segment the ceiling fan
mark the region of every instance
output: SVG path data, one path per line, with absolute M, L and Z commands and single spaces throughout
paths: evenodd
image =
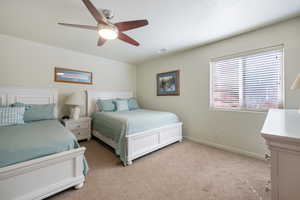
M 62 23 L 57 23 L 60 25 L 78 28 L 92 30 L 96 30 L 100 36 L 97 44 L 98 46 L 102 46 L 107 40 L 112 40 L 117 38 L 125 42 L 135 46 L 139 46 L 140 44 L 138 42 L 122 32 L 148 25 L 148 21 L 146 20 L 124 21 L 126 22 L 111 23 L 109 20 L 113 18 L 112 12 L 109 10 L 103 9 L 105 10 L 97 10 L 94 5 L 89 1 L 91 0 L 82 0 L 82 1 L 85 5 L 91 14 L 95 19 L 97 22 L 97 26 L 83 25 L 72 24 Z

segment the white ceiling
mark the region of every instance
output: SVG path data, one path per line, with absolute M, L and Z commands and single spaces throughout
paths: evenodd
M 162 55 L 158 53 L 159 49 L 165 48 L 169 50 L 169 53 L 186 49 L 198 46 L 257 28 L 262 26 L 293 17 L 300 14 L 300 0 L 180 0 L 91 0 L 97 8 L 107 8 L 112 10 L 116 14 L 112 22 L 142 19 L 148 19 L 150 24 L 142 28 L 127 32 L 131 36 L 142 44 L 138 47 L 132 46 L 118 40 L 108 42 L 102 47 L 96 47 L 98 35 L 93 31 L 70 28 L 57 25 L 57 22 L 61 22 L 91 25 L 96 25 L 94 19 L 80 0 L 0 0 L 0 33 L 14 36 L 30 40 L 99 56 L 130 63 L 137 63 Z

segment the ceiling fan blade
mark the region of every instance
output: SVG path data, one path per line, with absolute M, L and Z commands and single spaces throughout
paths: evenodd
M 100 37 L 99 38 L 97 44 L 97 46 L 102 46 L 106 41 L 104 38 Z
M 82 25 L 73 24 L 61 23 L 57 23 L 60 25 L 67 26 L 71 27 L 84 29 L 93 30 L 97 30 L 97 27 L 96 26 Z
M 89 1 L 91 0 L 82 0 L 82 1 L 88 9 L 89 11 L 98 23 L 104 24 L 108 24 L 107 20 L 103 13 L 98 11 L 94 5 Z
M 127 35 L 121 32 L 119 32 L 118 38 L 123 41 L 127 43 L 131 44 L 135 46 L 139 46 L 140 44 L 136 41 Z
M 149 24 L 147 20 L 136 20 L 134 21 L 128 21 L 115 23 L 115 25 L 119 30 L 120 31 L 125 31 L 137 28 L 148 25 Z

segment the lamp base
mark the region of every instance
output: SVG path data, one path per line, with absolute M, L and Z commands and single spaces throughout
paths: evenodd
M 70 118 L 76 120 L 78 120 L 80 117 L 80 107 L 78 106 L 74 106 L 76 107 L 71 108 L 70 114 Z

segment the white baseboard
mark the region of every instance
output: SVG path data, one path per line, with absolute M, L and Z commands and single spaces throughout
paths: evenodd
M 193 137 L 188 136 L 184 136 L 184 138 L 201 144 L 217 148 L 223 150 L 235 153 L 246 156 L 261 160 L 265 160 L 264 155 L 259 154 L 247 151 L 233 147 L 216 143 L 208 141 L 197 139 Z

